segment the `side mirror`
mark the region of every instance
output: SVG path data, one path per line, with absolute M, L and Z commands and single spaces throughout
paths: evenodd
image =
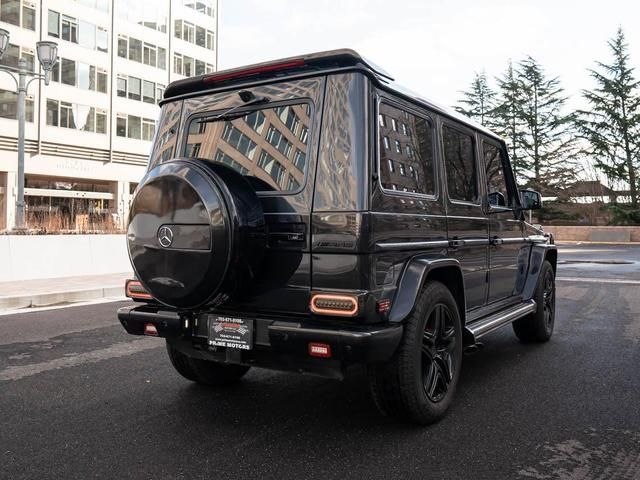
M 532 190 L 521 190 L 520 195 L 522 207 L 523 210 L 534 210 L 542 208 L 542 201 L 540 193 Z

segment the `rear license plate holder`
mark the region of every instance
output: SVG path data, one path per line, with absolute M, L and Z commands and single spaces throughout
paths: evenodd
M 234 317 L 223 315 L 208 315 L 208 343 L 210 346 L 230 348 L 242 350 L 252 350 L 254 341 L 254 319 L 250 319 Z

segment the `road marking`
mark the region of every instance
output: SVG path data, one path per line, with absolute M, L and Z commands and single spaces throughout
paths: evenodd
M 85 364 L 101 362 L 105 360 L 127 356 L 164 346 L 164 342 L 160 342 L 156 339 L 144 338 L 143 339 L 126 342 L 117 343 L 108 347 L 84 353 L 67 356 L 40 363 L 15 366 L 10 366 L 0 371 L 0 381 L 18 380 L 49 371 L 77 366 Z
M 106 297 L 93 300 L 69 303 L 68 304 L 37 307 L 30 307 L 15 309 L 0 310 L 0 317 L 4 316 L 27 313 L 31 313 L 75 307 L 86 306 L 104 303 L 131 301 L 128 297 L 123 296 L 119 297 Z
M 613 284 L 640 285 L 640 280 L 630 280 L 616 279 L 596 278 L 574 277 L 557 277 L 556 280 L 559 281 L 577 282 L 592 283 Z

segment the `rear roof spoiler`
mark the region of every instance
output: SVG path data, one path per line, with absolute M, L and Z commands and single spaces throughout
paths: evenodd
M 319 72 L 336 68 L 357 67 L 368 70 L 380 80 L 384 82 L 393 82 L 393 77 L 381 68 L 351 49 L 339 49 L 265 62 L 193 77 L 173 82 L 169 84 L 164 93 L 164 100 L 187 94 L 242 82 L 249 80 L 260 80 L 277 77 L 283 77 L 304 72 L 313 71 Z

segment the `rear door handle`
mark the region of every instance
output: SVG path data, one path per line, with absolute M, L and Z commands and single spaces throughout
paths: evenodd
M 500 245 L 504 244 L 504 240 L 501 238 L 497 236 L 495 236 L 490 240 L 491 245 Z
M 455 249 L 456 249 L 465 245 L 465 240 L 455 239 L 453 239 L 449 241 L 449 244 L 450 248 Z

